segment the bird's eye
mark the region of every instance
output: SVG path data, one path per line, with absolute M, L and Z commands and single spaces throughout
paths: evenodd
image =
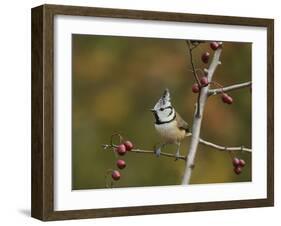
M 165 108 L 160 108 L 160 111 L 163 111 L 164 109 Z

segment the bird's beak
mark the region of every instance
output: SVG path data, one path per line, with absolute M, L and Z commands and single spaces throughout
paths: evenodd
M 157 112 L 153 109 L 149 109 L 149 111 L 153 112 L 151 113 Z

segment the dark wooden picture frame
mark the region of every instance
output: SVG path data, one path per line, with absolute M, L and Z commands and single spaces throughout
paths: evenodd
M 143 11 L 112 9 L 69 6 L 51 5 L 43 5 L 32 9 L 32 191 L 31 212 L 33 217 L 44 221 L 55 220 L 107 217 L 134 215 L 167 213 L 193 211 L 213 210 L 270 206 L 274 206 L 274 87 L 274 20 L 270 19 L 249 18 L 222 16 L 217 16 L 174 13 Z M 263 199 L 255 199 L 232 201 L 205 202 L 203 203 L 187 203 L 163 205 L 114 208 L 90 209 L 84 209 L 65 211 L 54 211 L 54 145 L 53 141 L 54 117 L 54 82 L 53 78 L 54 68 L 54 15 L 93 16 L 97 17 L 120 18 L 163 21 L 190 22 L 216 24 L 250 26 L 263 27 L 267 28 L 267 198 Z

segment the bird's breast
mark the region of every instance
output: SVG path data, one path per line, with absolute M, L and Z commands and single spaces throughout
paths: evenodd
M 174 143 L 182 140 L 183 139 L 184 139 L 186 133 L 185 131 L 180 129 L 177 127 L 177 123 L 176 121 L 172 121 L 172 122 L 161 124 L 155 124 L 155 127 L 157 131 L 164 140 L 165 142 L 170 143 Z

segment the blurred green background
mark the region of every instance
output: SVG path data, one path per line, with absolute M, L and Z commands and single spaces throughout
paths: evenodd
M 104 188 L 106 171 L 115 168 L 116 157 L 113 152 L 103 150 L 101 144 L 109 144 L 110 136 L 115 132 L 120 132 L 126 138 L 131 140 L 138 149 L 152 149 L 154 145 L 160 141 L 159 137 L 154 128 L 154 117 L 148 109 L 153 107 L 166 88 L 170 89 L 173 104 L 184 119 L 191 124 L 197 95 L 191 92 L 191 87 L 194 82 L 187 47 L 184 40 L 99 36 L 82 35 L 74 34 L 72 38 L 73 91 L 72 108 L 73 119 L 72 132 L 72 189 Z M 210 97 L 205 109 L 201 132 L 201 138 L 222 145 L 251 147 L 251 91 L 247 88 L 238 91 L 234 91 L 230 93 L 234 100 L 232 106 L 222 103 L 220 96 Z M 149 154 L 128 153 L 122 158 L 126 161 L 127 167 L 121 171 L 122 177 L 119 181 L 115 183 L 114 187 L 175 185 L 180 184 L 185 162 L 163 157 L 158 158 Z M 238 152 L 237 156 L 243 158 L 247 163 L 241 175 L 234 174 L 230 154 L 199 145 L 194 170 L 191 180 L 192 184 L 251 181 L 251 154 Z M 218 67 L 213 79 L 225 86 L 251 80 L 251 43 L 224 43 L 221 59 L 222 64 Z M 209 47 L 209 43 L 203 43 L 193 51 L 195 67 L 202 69 L 207 66 L 201 62 L 201 54 L 205 51 L 213 52 Z M 181 154 L 186 155 L 190 137 L 182 143 Z M 175 154 L 176 147 L 169 144 L 164 150 Z

